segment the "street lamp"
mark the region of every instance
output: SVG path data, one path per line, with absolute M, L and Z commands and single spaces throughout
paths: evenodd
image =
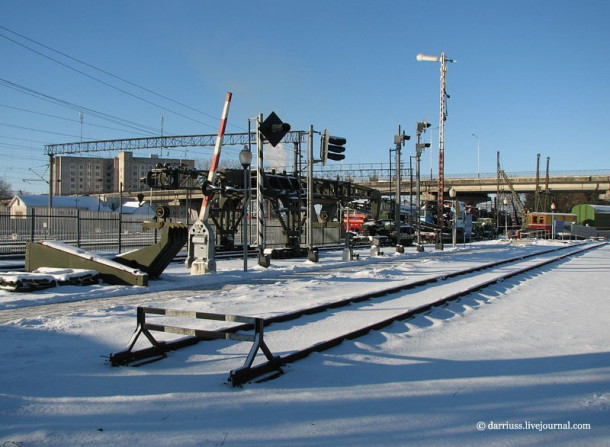
M 244 174 L 244 191 L 243 206 L 242 227 L 243 261 L 243 269 L 245 273 L 247 271 L 248 243 L 247 215 L 250 192 L 249 172 L 252 159 L 252 153 L 246 144 L 244 146 L 239 155 L 239 160 L 243 168 Z
M 504 205 L 505 209 L 505 236 L 508 241 L 508 215 L 507 211 L 508 201 L 507 197 L 505 196 L 503 200 Z
M 477 177 L 480 178 L 480 141 L 479 137 L 475 134 L 474 133 L 471 135 L 477 139 Z
M 439 168 L 438 181 L 437 204 L 439 212 L 439 240 L 436 245 L 436 249 L 443 250 L 442 231 L 444 225 L 442 212 L 444 199 L 443 197 L 444 193 L 444 122 L 447 117 L 446 103 L 445 99 L 450 97 L 446 92 L 446 80 L 447 62 L 457 62 L 452 59 L 447 59 L 443 51 L 440 57 L 420 54 L 416 56 L 417 61 L 440 62 L 440 105 L 439 128 Z

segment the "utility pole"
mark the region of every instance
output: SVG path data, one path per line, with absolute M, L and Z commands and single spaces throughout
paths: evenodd
M 545 185 L 545 203 L 544 207 L 545 211 L 548 209 L 548 202 L 550 194 L 549 187 L 549 171 L 550 157 L 546 156 L 546 164 Z
M 441 85 L 440 98 L 439 133 L 439 165 L 437 202 L 439 221 L 439 239 L 436 245 L 436 249 L 443 250 L 443 238 L 442 234 L 444 225 L 444 217 L 443 213 L 444 209 L 444 122 L 446 118 L 446 105 L 445 101 L 446 93 L 446 70 L 447 72 L 445 52 L 441 53 L 441 72 L 440 81 Z
M 81 110 L 81 112 L 79 112 L 80 122 L 80 141 L 82 144 L 83 138 L 83 122 L 84 114 Z
M 446 92 L 446 80 L 447 62 L 457 62 L 456 60 L 448 59 L 443 51 L 440 57 L 417 54 L 416 59 L 420 61 L 440 62 L 440 102 L 439 125 L 439 166 L 437 199 L 439 234 L 436 249 L 443 250 L 442 232 L 444 225 L 443 209 L 444 207 L 444 122 L 447 117 L 446 99 L 451 98 Z
M 51 209 L 53 205 L 53 198 L 54 190 L 53 192 L 54 176 L 54 156 L 51 152 L 49 155 L 49 198 L 48 202 L 49 214 L 50 216 Z
M 401 144 L 401 127 L 399 124 L 397 138 L 395 138 L 395 153 L 396 175 L 395 204 L 395 220 L 394 229 L 396 236 L 396 252 L 405 252 L 400 243 L 400 231 L 401 223 L 400 219 L 401 197 Z
M 318 252 L 314 249 L 313 238 L 313 215 L 314 211 L 313 196 L 313 166 L 314 162 L 313 155 L 313 133 L 314 135 L 313 125 L 309 125 L 308 137 L 307 186 L 307 232 L 308 254 L 308 260 L 314 262 L 318 262 Z
M 499 202 L 500 192 L 500 153 L 501 152 L 497 151 L 497 179 L 495 205 L 495 210 L 496 230 L 498 234 L 500 231 L 499 212 L 500 200 Z

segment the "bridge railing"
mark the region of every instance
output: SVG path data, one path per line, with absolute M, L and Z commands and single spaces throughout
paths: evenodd
M 334 179 L 338 177 L 343 180 L 349 179 L 355 182 L 388 181 L 395 179 L 396 173 L 395 166 L 385 163 L 362 163 L 356 164 L 327 165 L 326 167 L 316 166 L 314 173 L 314 177 Z M 597 170 L 561 170 L 549 171 L 549 177 L 574 176 L 610 176 L 610 169 L 599 169 Z M 497 172 L 482 172 L 480 173 L 445 173 L 445 178 L 463 179 L 482 178 L 497 178 Z M 507 177 L 536 177 L 536 171 L 506 171 Z M 404 181 L 409 181 L 411 174 L 415 175 L 415 168 L 403 163 L 403 169 L 401 169 L 401 176 Z M 424 171 L 422 170 L 420 174 L 421 180 L 437 180 L 438 176 L 436 172 Z M 540 173 L 541 179 L 545 177 L 545 173 Z

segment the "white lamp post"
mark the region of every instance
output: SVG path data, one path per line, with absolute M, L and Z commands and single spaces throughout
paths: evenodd
M 252 159 L 252 153 L 248 147 L 245 145 L 239 155 L 239 160 L 243 168 L 244 174 L 244 191 L 242 224 L 243 264 L 243 269 L 245 273 L 247 271 L 248 243 L 248 235 L 247 214 L 249 201 L 250 191 L 249 171 Z
M 475 134 L 474 133 L 471 135 L 477 139 L 477 177 L 480 178 L 480 141 L 479 137 Z

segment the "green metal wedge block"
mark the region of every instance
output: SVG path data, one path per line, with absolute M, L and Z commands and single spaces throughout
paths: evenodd
M 44 241 L 42 242 L 28 242 L 26 246 L 26 257 L 25 270 L 31 272 L 42 267 L 74 268 L 96 270 L 104 282 L 111 284 L 122 284 L 142 286 L 148 286 L 148 274 L 136 268 L 129 267 L 112 260 L 107 259 L 81 249 L 56 241 Z
M 113 260 L 121 264 L 146 272 L 151 279 L 155 279 L 159 277 L 169 264 L 185 245 L 188 237 L 188 227 L 182 224 L 176 223 L 164 223 L 161 229 L 161 240 L 156 244 L 140 249 L 117 255 Z

